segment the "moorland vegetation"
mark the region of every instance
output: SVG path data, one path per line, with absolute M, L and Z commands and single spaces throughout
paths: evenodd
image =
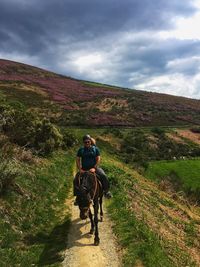
M 32 108 L 36 107 L 42 113 L 49 112 L 50 103 L 54 103 L 50 108 L 52 117 L 58 122 L 65 126 L 68 125 L 85 126 L 89 127 L 94 126 L 98 127 L 103 126 L 125 126 L 129 127 L 144 126 L 195 125 L 200 124 L 200 107 L 199 100 L 189 99 L 187 98 L 130 89 L 83 81 L 60 75 L 20 63 L 4 60 L 0 60 L 0 89 L 11 99 L 20 97 L 24 104 L 28 104 Z

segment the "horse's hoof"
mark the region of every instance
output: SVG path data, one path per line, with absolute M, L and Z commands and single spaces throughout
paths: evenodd
M 93 234 L 94 232 L 94 230 L 92 228 L 89 233 L 89 234 Z
M 103 222 L 103 216 L 100 217 L 100 222 Z
M 98 246 L 100 242 L 100 240 L 95 240 L 94 243 L 95 246 Z

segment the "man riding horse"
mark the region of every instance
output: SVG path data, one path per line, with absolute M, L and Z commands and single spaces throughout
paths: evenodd
M 100 152 L 97 146 L 92 143 L 92 139 L 90 135 L 86 135 L 84 136 L 83 137 L 83 142 L 84 146 L 79 149 L 77 153 L 76 163 L 79 171 L 74 180 L 74 194 L 76 197 L 78 193 L 77 182 L 77 177 L 86 171 L 89 171 L 96 174 L 102 185 L 104 192 L 104 196 L 107 198 L 111 198 L 112 196 L 109 190 L 110 185 L 107 177 L 103 169 L 98 166 L 100 162 Z M 74 204 L 74 205 L 78 205 L 77 197 Z

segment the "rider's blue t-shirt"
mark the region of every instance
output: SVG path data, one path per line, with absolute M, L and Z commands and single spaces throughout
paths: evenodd
M 96 157 L 99 156 L 100 156 L 100 152 L 97 146 L 92 146 L 88 148 L 84 147 L 82 147 L 78 150 L 77 155 L 77 157 L 80 157 L 82 162 L 82 167 L 84 170 L 88 170 L 94 167 L 96 163 Z

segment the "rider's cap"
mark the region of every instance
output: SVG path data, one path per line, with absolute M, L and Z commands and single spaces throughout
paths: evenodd
M 91 138 L 89 134 L 88 134 L 84 136 L 83 137 L 83 141 L 87 140 L 91 140 Z

